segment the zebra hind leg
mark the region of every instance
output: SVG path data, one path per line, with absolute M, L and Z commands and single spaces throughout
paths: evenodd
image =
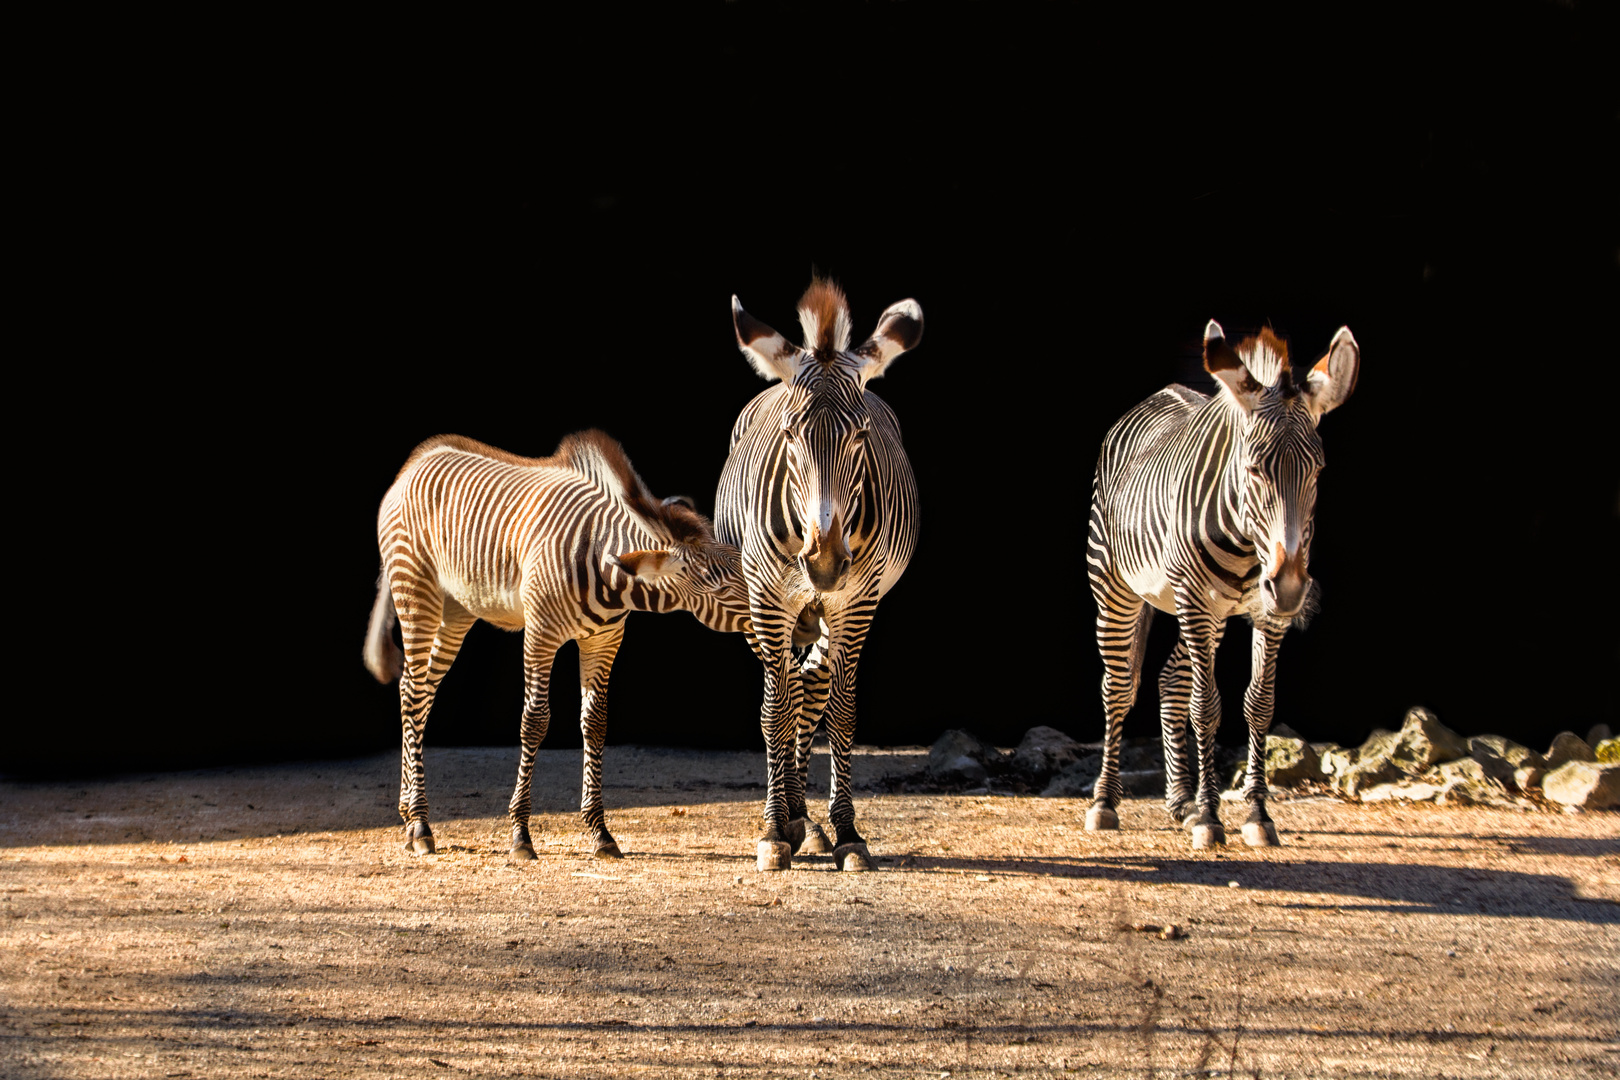
M 1094 789 L 1094 801 L 1086 813 L 1085 828 L 1089 831 L 1117 830 L 1119 826 L 1117 807 L 1123 794 L 1118 775 L 1125 717 L 1135 703 L 1148 629 L 1154 610 L 1138 597 L 1106 579 L 1095 579 L 1092 588 L 1098 603 L 1097 639 L 1104 666 L 1102 689 L 1107 724 L 1100 773 Z
M 1189 757 L 1187 753 L 1187 733 L 1191 687 L 1188 656 L 1184 643 L 1179 640 L 1161 672 L 1159 681 L 1162 743 L 1166 781 L 1166 809 L 1177 825 L 1190 828 L 1198 813 L 1193 788 Z
M 809 817 L 806 797 L 813 736 L 825 706 L 830 686 L 830 670 L 814 663 L 814 650 L 801 670 L 803 695 L 796 735 L 795 758 L 796 775 L 789 787 L 789 819 L 787 827 L 787 839 L 794 854 L 829 854 L 833 848 L 821 826 Z

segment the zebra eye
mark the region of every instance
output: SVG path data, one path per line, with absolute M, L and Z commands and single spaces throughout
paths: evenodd
M 1250 476 L 1256 479 L 1264 479 L 1264 475 L 1260 467 L 1253 465 L 1247 466 L 1247 471 Z

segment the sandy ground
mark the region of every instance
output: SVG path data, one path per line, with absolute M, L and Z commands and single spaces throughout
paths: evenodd
M 503 810 L 515 772 L 515 749 L 429 750 L 438 856 L 414 859 L 401 850 L 395 809 L 398 757 L 0 787 L 0 1073 L 6 1077 L 773 1076 L 1616 1076 L 1620 1061 L 1620 816 L 1348 805 L 1320 798 L 1276 803 L 1284 848 L 1195 855 L 1152 802 L 1127 802 L 1119 834 L 1084 834 L 1082 800 L 866 793 L 857 803 L 880 872 L 842 875 L 827 857 L 800 857 L 791 873 L 761 875 L 752 869 L 763 755 L 610 748 L 607 768 L 609 821 L 628 857 L 612 864 L 587 857 L 575 822 L 578 752 L 542 753 L 534 864 L 507 864 Z M 918 767 L 922 751 L 863 749 L 856 763 L 859 786 Z M 1186 936 L 1169 940 L 1125 926 L 1174 923 Z

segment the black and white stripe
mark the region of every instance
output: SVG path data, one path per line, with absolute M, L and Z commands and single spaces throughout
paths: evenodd
M 1341 328 L 1303 384 L 1295 384 L 1285 344 L 1268 330 L 1231 348 L 1213 320 L 1205 332 L 1205 365 L 1220 384 L 1213 398 L 1174 384 L 1127 413 L 1107 434 L 1096 466 L 1088 531 L 1087 570 L 1098 611 L 1097 638 L 1104 666 L 1103 697 L 1107 721 L 1102 768 L 1086 823 L 1090 829 L 1116 828 L 1122 724 L 1137 694 L 1147 628 L 1155 609 L 1176 615 L 1181 636 L 1159 680 L 1168 810 L 1191 829 L 1195 848 L 1224 842 L 1213 755 L 1222 706 L 1214 680 L 1214 657 L 1229 617 L 1243 614 L 1252 621 L 1252 674 L 1243 705 L 1250 734 L 1245 795 L 1251 804 L 1244 839 L 1257 847 L 1277 842 L 1266 808 L 1265 739 L 1271 723 L 1277 648 L 1290 623 L 1308 613 L 1313 585 L 1308 573 L 1317 480 L 1323 461 L 1318 419 L 1351 395 L 1359 367 L 1359 349 L 1348 328 Z M 1196 796 L 1193 792 L 1186 733 L 1190 718 L 1200 767 Z
M 900 579 L 916 546 L 918 527 L 916 486 L 893 411 L 865 386 L 920 340 L 923 314 L 915 301 L 902 301 L 886 310 L 872 338 L 851 349 L 849 306 L 836 286 L 817 280 L 798 304 L 805 345 L 797 348 L 732 301 L 739 347 L 763 377 L 781 381 L 749 402 L 735 425 L 716 500 L 716 534 L 740 548 L 752 620 L 751 641 L 766 671 L 761 724 L 767 748 L 767 788 L 759 861 L 760 869 L 785 869 L 794 849 L 816 850 L 826 841 L 806 815 L 805 790 L 811 735 L 823 720 L 832 763 L 829 817 L 836 832 L 834 856 L 843 869 L 869 869 L 866 844 L 857 830 L 850 786 L 850 756 L 855 730 L 855 684 L 858 662 L 878 600 Z
M 406 847 L 418 853 L 433 852 L 422 753 L 425 726 L 436 690 L 476 620 L 524 633 L 525 694 L 518 781 L 509 807 L 514 855 L 535 857 L 528 829 L 534 760 L 549 723 L 549 680 L 556 652 L 566 640 L 578 640 L 582 701 L 580 719 L 585 744 L 581 813 L 599 856 L 618 857 L 619 849 L 604 824 L 601 776 L 608 681 L 629 611 L 690 611 L 713 630 L 748 633 L 748 600 L 737 547 L 715 541 L 709 523 L 680 499 L 653 499 L 616 442 L 598 430 L 567 436 L 551 458 L 522 458 L 458 436 L 440 436 L 416 447 L 382 501 L 377 524 L 382 573 L 365 648 L 365 664 L 380 681 L 399 680 L 402 726 L 400 813 L 406 824 Z M 390 635 L 396 612 L 403 639 L 402 654 Z

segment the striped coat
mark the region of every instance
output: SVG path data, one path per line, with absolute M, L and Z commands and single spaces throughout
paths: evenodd
M 629 611 L 690 611 L 712 629 L 748 633 L 748 601 L 736 548 L 716 541 L 708 522 L 680 499 L 657 500 L 650 494 L 618 444 L 599 430 L 567 436 L 550 458 L 522 458 L 459 436 L 439 436 L 414 449 L 378 508 L 378 537 L 383 570 L 365 647 L 365 664 L 380 681 L 399 681 L 402 727 L 400 813 L 406 824 L 406 848 L 422 854 L 433 850 L 422 754 L 424 731 L 434 694 L 475 620 L 524 633 L 525 691 L 518 781 L 509 806 L 514 855 L 533 858 L 529 827 L 533 762 L 549 723 L 549 680 L 555 653 L 566 640 L 578 641 L 585 759 L 580 811 L 600 856 L 615 857 L 620 853 L 604 822 L 600 783 L 608 680 Z M 393 643 L 391 625 L 397 616 L 404 650 Z

